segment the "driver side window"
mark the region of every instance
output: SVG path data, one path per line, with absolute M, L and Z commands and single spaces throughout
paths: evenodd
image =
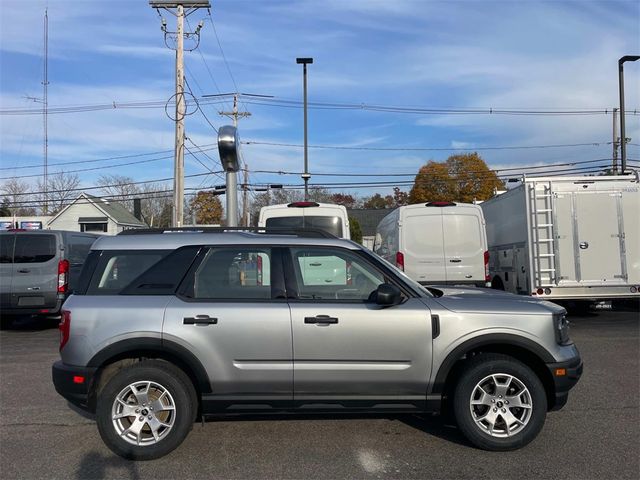
M 365 261 L 347 250 L 328 248 L 291 248 L 294 268 L 298 285 L 298 299 L 367 301 L 380 284 L 385 282 L 384 276 Z

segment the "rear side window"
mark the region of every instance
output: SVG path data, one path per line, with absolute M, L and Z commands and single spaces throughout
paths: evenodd
M 15 234 L 0 234 L 0 263 L 13 263 L 13 254 Z
M 188 246 L 179 249 L 173 252 L 154 265 L 132 281 L 120 294 L 127 295 L 169 295 L 174 294 L 178 286 L 191 266 L 201 247 L 197 246 Z
M 42 263 L 54 258 L 56 254 L 56 239 L 55 235 L 27 234 L 22 235 L 16 235 L 14 259 L 14 263 Z
M 92 237 L 88 237 L 79 235 L 71 235 L 69 239 L 69 244 L 67 245 L 69 262 L 73 265 L 79 265 L 83 264 L 90 251 L 91 246 L 96 239 Z
M 259 300 L 271 298 L 271 266 L 272 252 L 270 248 L 255 247 L 251 248 L 221 248 L 211 248 L 206 254 L 194 273 L 193 282 L 189 284 L 184 294 L 187 297 L 197 299 L 225 300 L 232 299 Z
M 169 250 L 142 250 L 138 251 L 134 250 L 125 251 L 115 250 L 106 250 L 101 253 L 87 290 L 87 295 L 113 295 L 117 294 L 126 287 L 135 279 L 169 254 Z
M 333 216 L 288 216 L 286 217 L 278 217 L 268 218 L 265 223 L 267 228 L 284 228 L 297 229 L 310 228 L 327 232 L 338 237 L 343 237 L 343 231 L 341 217 Z

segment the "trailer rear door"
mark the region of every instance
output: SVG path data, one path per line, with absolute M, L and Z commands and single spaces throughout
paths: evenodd
M 579 259 L 578 271 L 580 282 L 595 284 L 615 283 L 623 280 L 620 244 L 620 223 L 619 194 L 610 192 L 585 193 L 575 192 L 575 214 L 577 234 L 577 251 Z

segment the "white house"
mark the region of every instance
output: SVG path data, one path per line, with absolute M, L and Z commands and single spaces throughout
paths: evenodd
M 112 200 L 107 200 L 83 193 L 70 204 L 64 208 L 49 220 L 46 227 L 48 229 L 101 233 L 114 235 L 124 230 L 136 228 L 146 228 L 147 226 L 143 221 L 138 219 L 121 204 Z

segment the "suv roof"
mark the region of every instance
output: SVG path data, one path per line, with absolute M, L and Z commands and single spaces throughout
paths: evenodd
M 100 237 L 92 246 L 92 250 L 148 250 L 174 249 L 184 246 L 199 244 L 236 245 L 240 244 L 253 245 L 280 245 L 284 243 L 291 245 L 340 246 L 355 250 L 361 247 L 352 241 L 338 238 L 323 232 L 318 232 L 310 230 L 295 232 L 284 230 L 280 232 L 263 229 L 252 229 L 255 231 L 246 231 L 246 226 L 241 229 L 215 228 L 192 229 L 186 228 L 181 229 L 153 230 L 136 230 L 110 237 Z

